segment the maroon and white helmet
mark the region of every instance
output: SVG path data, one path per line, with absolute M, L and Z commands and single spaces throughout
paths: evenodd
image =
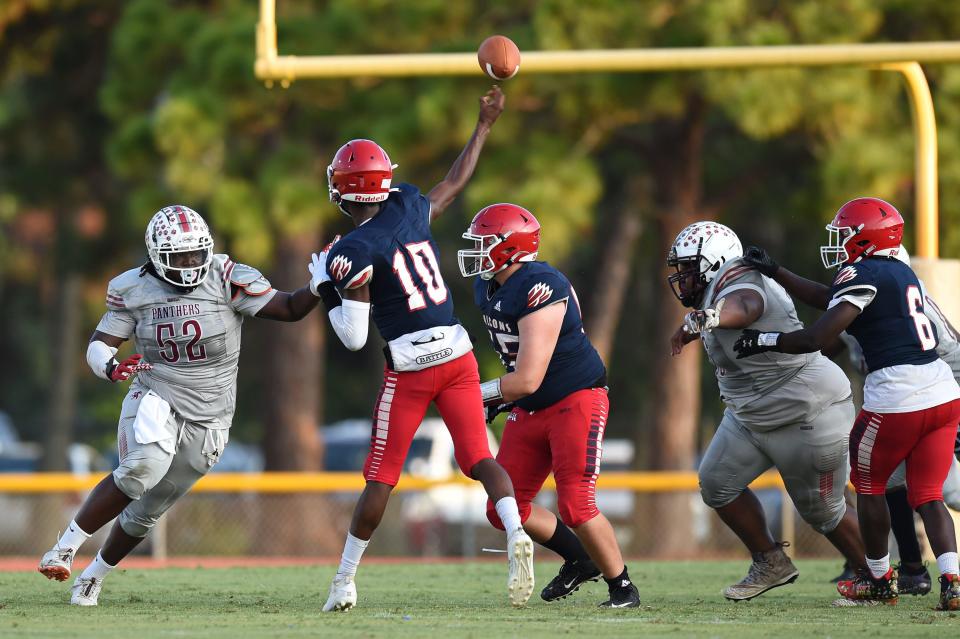
M 725 225 L 710 221 L 701 221 L 690 225 L 683 229 L 673 243 L 668 254 L 667 265 L 677 270 L 667 278 L 675 294 L 685 306 L 692 307 L 698 305 L 701 297 L 724 263 L 743 256 L 742 244 L 734 231 Z
M 207 277 L 213 258 L 213 240 L 206 222 L 196 211 L 181 205 L 172 205 L 164 208 L 154 214 L 147 227 L 145 237 L 149 258 L 158 276 L 174 286 L 192 288 L 200 285 Z M 175 266 L 171 259 L 174 255 L 201 251 L 201 261 L 200 265 L 182 266 Z

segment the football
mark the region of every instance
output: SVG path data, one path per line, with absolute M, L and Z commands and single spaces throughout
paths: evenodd
M 519 49 L 514 42 L 505 36 L 499 35 L 493 35 L 484 40 L 478 51 L 478 61 L 481 68 L 487 75 L 496 80 L 506 80 L 516 75 L 520 67 L 521 58 Z

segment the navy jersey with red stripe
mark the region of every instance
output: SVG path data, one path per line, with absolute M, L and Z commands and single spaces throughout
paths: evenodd
M 905 364 L 916 365 L 928 364 L 938 359 L 936 350 L 938 339 L 936 330 L 924 313 L 924 297 L 919 281 L 910 267 L 894 258 L 882 257 L 871 257 L 854 264 L 842 267 L 838 272 L 831 288 L 831 307 L 842 301 L 852 303 L 862 311 L 846 330 L 860 344 L 869 371 Z
M 580 310 L 575 293 L 567 279 L 556 269 L 545 262 L 524 263 L 501 287 L 493 280 L 476 279 L 474 292 L 476 304 L 481 310 L 494 347 L 508 371 L 512 372 L 515 368 L 520 339 L 518 325 L 519 320 L 554 303 L 566 301 L 566 310 L 557 343 L 540 387 L 532 394 L 515 402 L 520 407 L 526 410 L 538 410 L 554 404 L 573 392 L 592 386 L 606 374 L 604 364 L 584 332 Z
M 373 319 L 383 338 L 388 341 L 419 330 L 456 324 L 451 294 L 441 275 L 438 263 L 438 250 L 429 228 L 430 202 L 415 186 L 401 183 L 383 204 L 378 214 L 351 232 L 333 246 L 327 258 L 327 269 L 332 280 L 340 292 L 369 284 Z

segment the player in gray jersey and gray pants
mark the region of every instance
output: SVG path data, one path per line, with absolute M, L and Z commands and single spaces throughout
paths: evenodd
M 790 298 L 779 285 L 742 262 L 742 247 L 734 231 L 715 222 L 699 222 L 686 227 L 677 237 L 668 255 L 668 265 L 677 269 L 668 279 L 680 301 L 693 310 L 672 338 L 672 353 L 677 356 L 686 344 L 700 338 L 715 369 L 721 396 L 728 408 L 698 468 L 702 497 L 751 551 L 753 562 L 744 580 L 725 589 L 725 598 L 746 601 L 770 589 L 793 582 L 800 573 L 769 532 L 760 502 L 747 486 L 770 467 L 778 468 L 787 490 L 803 519 L 825 536 L 856 566 L 864 565 L 864 552 L 855 514 L 843 501 L 847 475 L 848 436 L 855 416 L 849 383 L 840 368 L 818 353 L 802 355 L 770 353 L 765 358 L 737 359 L 733 347 L 743 328 L 751 327 L 766 331 L 795 330 L 802 327 Z
M 250 316 L 293 322 L 306 316 L 319 302 L 314 282 L 292 293 L 274 290 L 258 270 L 213 253 L 213 241 L 203 217 L 185 206 L 169 206 L 156 213 L 148 224 L 145 238 L 149 256 L 147 263 L 111 279 L 106 296 L 107 310 L 88 344 L 87 361 L 96 376 L 114 382 L 133 380 L 121 408 L 118 429 L 119 467 L 94 488 L 63 535 L 41 561 L 38 570 L 49 578 L 64 581 L 70 577 L 74 555 L 83 542 L 112 519 L 117 519 L 103 548 L 73 584 L 71 605 L 96 606 L 105 575 L 146 536 L 161 515 L 217 462 L 226 445 L 236 402 L 236 382 L 243 317 Z M 118 363 L 114 358 L 119 346 L 132 337 L 137 353 Z

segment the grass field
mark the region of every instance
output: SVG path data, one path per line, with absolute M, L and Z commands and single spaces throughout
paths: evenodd
M 504 566 L 494 563 L 442 564 L 371 564 L 362 566 L 359 576 L 359 607 L 345 614 L 326 615 L 319 613 L 334 567 L 119 570 L 108 578 L 97 609 L 69 607 L 69 586 L 45 580 L 37 573 L 0 573 L 0 637 L 113 638 L 191 637 L 245 639 L 268 637 L 547 637 L 586 635 L 590 637 L 788 637 L 905 637 L 942 636 L 946 628 L 960 627 L 958 615 L 933 612 L 934 594 L 922 598 L 904 597 L 896 607 L 841 609 L 829 607 L 836 591 L 826 582 L 837 570 L 838 562 L 800 561 L 801 579 L 751 602 L 733 604 L 718 595 L 723 586 L 742 577 L 747 562 L 681 562 L 633 563 L 630 570 L 640 589 L 643 607 L 632 610 L 600 611 L 594 606 L 605 597 L 605 584 L 588 584 L 571 599 L 548 605 L 535 595 L 526 609 L 514 610 L 506 602 Z M 552 578 L 559 564 L 538 562 L 538 587 Z

